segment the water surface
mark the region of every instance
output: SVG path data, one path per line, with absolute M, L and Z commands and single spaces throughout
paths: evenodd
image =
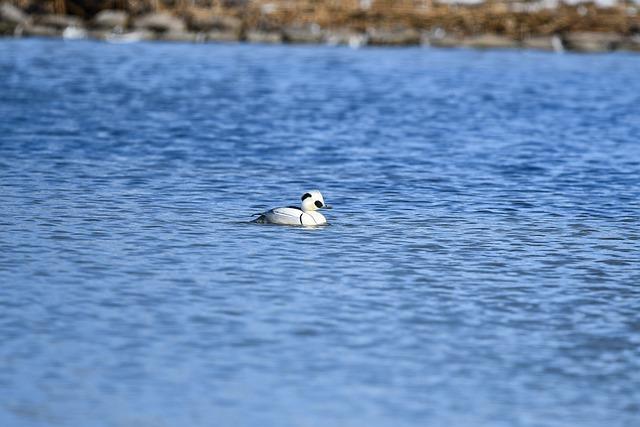
M 410 426 L 640 426 L 640 146 L 640 57 L 635 55 L 559 55 L 521 51 L 489 51 L 225 45 L 141 44 L 124 45 L 36 40 L 0 41 L 0 420 L 2 426 Z M 331 226 L 315 229 L 249 224 L 250 215 L 272 207 L 297 203 L 302 192 L 319 187 L 334 210 L 327 213 Z

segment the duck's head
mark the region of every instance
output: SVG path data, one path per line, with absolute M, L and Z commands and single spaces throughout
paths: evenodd
M 302 200 L 301 207 L 302 211 L 314 211 L 323 208 L 327 209 L 331 209 L 331 206 L 326 205 L 324 201 L 323 197 L 319 190 L 313 190 L 307 192 L 302 195 L 301 200 Z

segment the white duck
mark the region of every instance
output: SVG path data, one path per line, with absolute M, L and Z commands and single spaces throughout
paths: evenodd
M 327 224 L 327 219 L 318 210 L 322 208 L 331 210 L 331 206 L 326 205 L 322 195 L 319 190 L 313 190 L 303 194 L 301 198 L 302 203 L 300 207 L 292 206 L 275 208 L 257 215 L 259 216 L 252 222 L 288 225 L 297 225 L 308 226 L 323 225 Z

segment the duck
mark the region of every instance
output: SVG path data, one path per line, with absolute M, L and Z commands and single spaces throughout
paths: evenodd
M 317 210 L 323 209 L 332 209 L 332 206 L 326 204 L 320 190 L 312 190 L 304 193 L 301 197 L 301 203 L 300 207 L 295 206 L 279 207 L 260 213 L 253 215 L 258 217 L 251 222 L 255 223 L 306 226 L 310 226 L 327 225 L 327 218 Z

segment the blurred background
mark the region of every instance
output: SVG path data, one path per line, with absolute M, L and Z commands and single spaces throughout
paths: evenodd
M 0 33 L 7 35 L 64 36 L 68 38 L 126 39 L 160 39 L 178 41 L 232 41 L 346 44 L 355 47 L 366 45 L 404 45 L 461 46 L 485 48 L 523 47 L 558 51 L 564 49 L 581 51 L 640 50 L 640 17 L 638 0 L 559 1 L 555 0 L 228 0 L 110 0 L 94 1 L 72 0 L 5 0 L 2 6 Z

